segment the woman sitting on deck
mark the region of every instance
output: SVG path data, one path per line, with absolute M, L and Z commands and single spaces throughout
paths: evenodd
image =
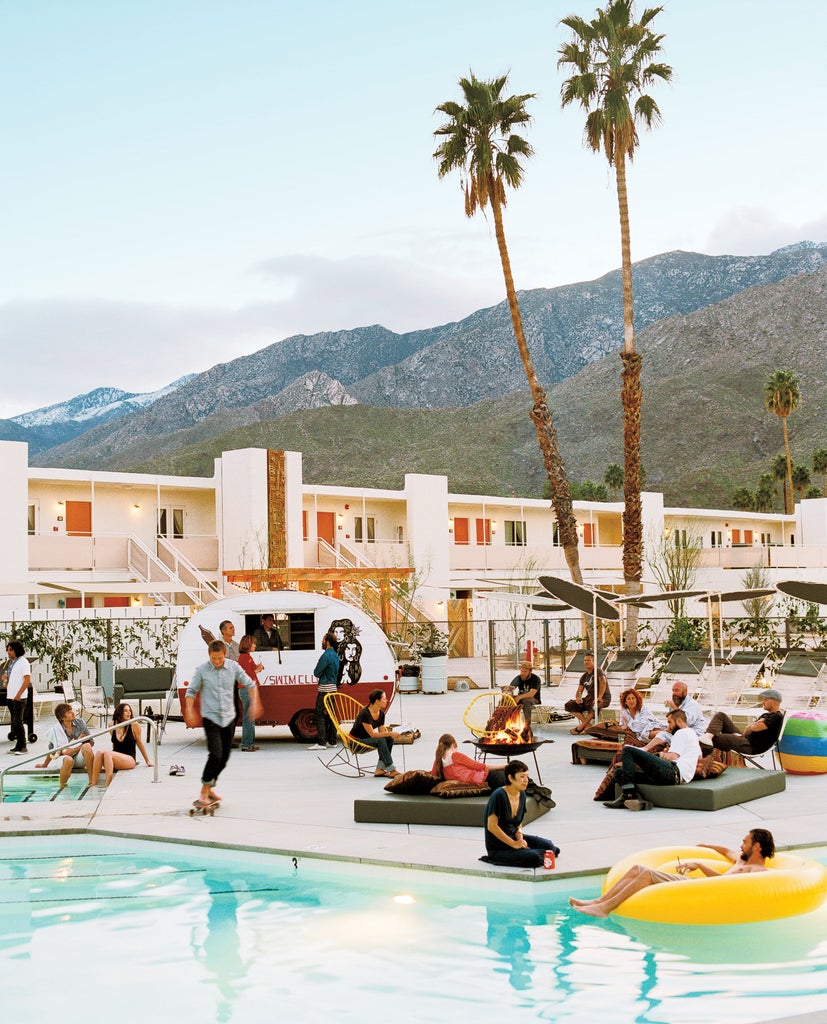
M 620 728 L 629 731 L 640 744 L 645 745 L 667 726 L 663 723 L 658 721 L 651 710 L 644 702 L 642 694 L 634 688 L 629 688 L 620 694 Z
M 129 704 L 121 703 L 116 708 L 113 714 L 113 724 L 120 727 L 113 730 L 111 734 L 112 750 L 97 750 L 94 754 L 90 771 L 90 785 L 96 786 L 102 766 L 105 774 L 106 786 L 110 785 L 115 771 L 131 770 L 136 767 L 136 749 L 139 749 L 148 767 L 153 767 L 141 737 L 140 724 L 131 721 L 134 712 Z
M 497 865 L 534 868 L 543 866 L 545 851 L 550 850 L 557 856 L 561 852 L 554 843 L 541 837 L 523 834 L 521 827 L 526 808 L 526 792 L 529 782 L 528 768 L 522 761 L 514 760 L 505 766 L 506 785 L 494 791 L 488 801 L 485 810 L 485 833 L 486 855 L 480 859 Z

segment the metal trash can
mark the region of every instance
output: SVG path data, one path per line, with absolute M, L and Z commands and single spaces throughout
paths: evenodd
M 423 651 L 422 658 L 422 692 L 434 694 L 447 692 L 448 686 L 448 659 L 447 654 L 440 653 L 430 654 Z
M 420 669 L 418 665 L 412 664 L 407 664 L 402 666 L 398 683 L 398 690 L 403 693 L 414 692 L 419 692 L 420 688 Z

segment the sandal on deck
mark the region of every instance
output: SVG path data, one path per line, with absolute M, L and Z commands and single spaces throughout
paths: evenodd
M 169 771 L 169 776 L 182 776 L 186 775 L 184 766 L 178 765 L 171 765 Z

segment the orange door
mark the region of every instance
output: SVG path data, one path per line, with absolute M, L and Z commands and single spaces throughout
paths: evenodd
M 594 524 L 588 522 L 584 524 L 584 531 L 583 535 L 584 541 L 584 546 L 589 547 L 594 546 L 595 542 L 595 531 Z
M 455 544 L 460 545 L 469 545 L 469 519 L 466 517 L 455 517 L 454 522 L 454 534 Z
M 66 501 L 66 530 L 68 536 L 91 536 L 91 502 L 83 501 Z
M 332 512 L 317 512 L 317 535 L 319 539 L 327 542 L 330 546 L 335 546 L 335 514 Z

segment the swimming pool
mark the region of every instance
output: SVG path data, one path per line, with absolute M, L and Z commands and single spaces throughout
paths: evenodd
M 37 1022 L 59 1016 L 62 1021 L 111 1019 L 117 1022 L 302 1021 L 472 1022 L 482 1024 L 539 1021 L 688 1024 L 713 1021 L 746 1022 L 827 1009 L 827 911 L 765 925 L 691 929 L 587 920 L 571 911 L 566 901 L 572 891 L 597 893 L 595 879 L 527 889 L 519 883 L 454 887 L 424 873 L 371 871 L 362 881 L 331 864 L 177 845 L 71 835 L 3 839 L 0 863 L 4 897 L 0 912 L 0 991 L 10 1016 Z

